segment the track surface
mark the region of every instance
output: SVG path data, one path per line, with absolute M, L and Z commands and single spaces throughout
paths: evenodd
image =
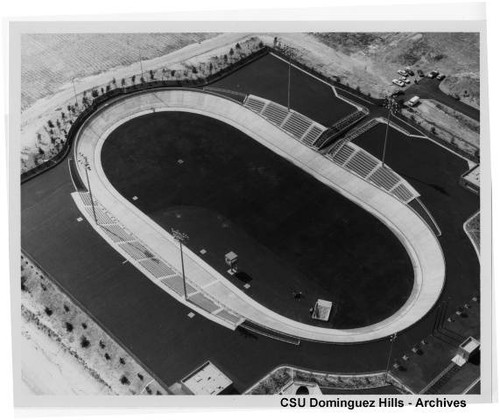
M 201 257 L 242 289 L 245 282 L 251 284 L 249 295 L 276 312 L 301 322 L 331 328 L 358 328 L 381 321 L 396 312 L 408 298 L 413 286 L 413 271 L 411 261 L 403 246 L 387 227 L 367 212 L 243 133 L 227 124 L 205 116 L 181 112 L 161 112 L 136 118 L 122 125 L 107 138 L 102 151 L 102 164 L 109 181 L 121 194 L 166 230 L 179 229 L 191 236 L 187 245 L 192 251 L 207 250 Z M 317 298 L 334 301 L 339 309 L 328 325 L 311 320 L 309 312 Z M 241 259 L 241 275 L 236 279 L 226 273 L 224 255 L 232 249 Z M 293 292 L 304 292 L 304 300 L 294 299 Z M 132 196 L 139 196 L 139 200 L 133 201 Z
M 442 235 L 439 239 L 445 256 L 447 277 L 444 294 L 463 297 L 464 301 L 470 297 L 471 291 L 478 290 L 479 284 L 479 265 L 471 243 L 461 226 L 479 207 L 479 200 L 477 195 L 459 186 L 458 179 L 468 168 L 466 161 L 441 147 L 427 140 L 409 137 L 397 130 L 390 128 L 388 138 L 386 161 L 388 165 L 406 179 L 420 192 L 422 201 L 431 213 L 442 231 Z M 384 124 L 379 124 L 372 129 L 356 138 L 354 142 L 381 159 L 385 132 Z
M 63 285 L 66 290 L 151 371 L 168 385 L 178 380 L 208 359 L 212 361 L 234 380 L 237 390 L 242 391 L 279 364 L 291 364 L 310 369 L 339 372 L 365 372 L 385 369 L 389 347 L 387 340 L 355 345 L 329 345 L 307 342 L 294 346 L 247 333 L 233 332 L 198 315 L 191 319 L 187 317 L 188 309 L 164 293 L 158 293 L 158 288 L 129 264 L 122 264 L 123 260 L 87 223 L 75 221 L 80 216 L 69 194 L 74 191 L 66 160 L 58 166 L 24 184 L 21 189 L 22 223 L 22 246 L 37 260 L 39 264 Z M 458 187 L 457 178 L 467 169 L 464 161 L 429 141 L 418 139 L 408 140 L 391 134 L 388 155 L 388 164 L 405 177 L 422 193 L 424 202 L 433 213 L 444 233 L 440 239 L 447 263 L 448 276 L 443 297 L 450 297 L 449 314 L 479 287 L 479 266 L 473 249 L 462 230 L 462 224 L 479 206 L 478 197 Z M 409 351 L 409 347 L 431 333 L 436 316 L 437 307 L 425 318 L 399 335 L 394 347 L 393 357 Z M 303 108 L 322 109 L 322 103 L 313 98 L 299 105 Z M 259 77 L 247 81 L 248 84 L 260 85 Z M 401 171 L 398 162 L 403 156 L 406 165 Z M 377 141 L 379 134 L 370 132 L 370 139 Z M 397 157 L 394 152 L 396 145 L 401 152 Z M 281 73 L 280 78 L 286 78 L 286 73 Z M 432 166 L 426 164 L 426 160 L 432 161 Z

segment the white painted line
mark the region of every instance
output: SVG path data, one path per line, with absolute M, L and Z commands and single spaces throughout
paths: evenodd
M 202 249 L 198 252 L 201 252 L 199 253 L 203 255 L 207 253 L 208 252 L 204 249 Z
M 188 315 L 188 317 L 192 319 L 195 315 L 195 313 L 191 312 L 189 312 Z
M 184 160 L 180 159 L 176 162 L 179 164 L 183 164 L 184 162 Z
M 76 220 L 78 221 L 76 222 L 80 222 L 84 220 L 83 219 L 82 217 L 78 217 Z
M 245 289 L 249 289 L 251 286 L 251 285 L 247 283 L 243 286 Z
M 132 199 L 133 200 L 135 201 L 139 199 L 138 198 L 137 196 L 133 196 Z

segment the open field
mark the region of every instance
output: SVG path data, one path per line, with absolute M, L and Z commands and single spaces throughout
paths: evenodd
M 370 79 L 374 79 L 374 83 L 371 88 L 363 82 L 363 89 L 367 89 L 375 96 L 390 86 L 391 80 L 397 76 L 396 72 L 398 68 L 410 66 L 415 69 L 421 69 L 426 73 L 435 69 L 451 77 L 442 82 L 443 90 L 447 93 L 459 95 L 461 99 L 474 106 L 479 108 L 479 33 L 317 33 L 313 34 L 318 40 L 344 56 L 347 63 L 352 63 L 351 70 L 346 63 L 346 73 L 340 75 L 346 78 L 350 83 L 354 83 L 360 72 L 365 72 Z
M 126 66 L 137 63 L 140 59 L 147 60 L 161 56 L 182 48 L 187 45 L 205 40 L 218 35 L 217 33 L 167 33 L 109 34 L 70 34 L 29 34 L 23 35 L 21 48 L 22 82 L 22 109 L 27 108 L 38 99 L 54 93 L 74 78 L 79 78 L 103 72 L 115 67 Z

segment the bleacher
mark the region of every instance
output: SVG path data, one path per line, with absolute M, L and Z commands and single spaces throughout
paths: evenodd
M 342 165 L 354 154 L 355 150 L 355 149 L 348 144 L 346 144 L 334 155 L 333 156 L 333 160 L 337 163 L 341 165 Z
M 325 156 L 340 166 L 344 167 L 351 172 L 391 194 L 404 203 L 408 203 L 419 196 L 418 192 L 413 189 L 410 184 L 401 177 L 390 168 L 382 165 L 381 161 L 376 158 L 357 145 L 349 141 L 354 137 L 351 132 L 347 137 L 339 142 L 341 146 L 331 147 Z M 371 121 L 363 128 L 355 131 L 358 135 L 373 126 Z
M 302 140 L 306 145 L 311 146 L 315 145 L 316 141 L 322 133 L 323 131 L 319 126 L 315 125 L 314 124 L 304 136 Z
M 277 126 L 297 140 L 310 147 L 315 147 L 315 142 L 327 128 L 307 117 L 293 110 L 289 110 L 285 107 L 281 105 L 265 99 L 257 97 L 253 95 L 248 95 L 244 103 L 246 107 L 265 118 L 273 124 Z
M 312 125 L 312 121 L 300 114 L 296 113 L 290 113 L 287 119 L 284 123 L 282 128 L 286 131 L 292 134 L 299 139 L 303 137 L 306 132 Z
M 409 191 L 407 187 L 403 184 L 398 184 L 400 185 L 395 186 L 391 192 L 402 201 L 407 202 L 413 199 L 414 197 L 411 191 Z
M 287 108 L 273 102 L 268 102 L 268 103 L 262 112 L 262 115 L 267 119 L 276 125 L 281 126 L 285 119 L 288 115 L 288 112 Z
M 400 180 L 401 178 L 390 169 L 384 166 L 380 166 L 368 179 L 373 182 L 377 185 L 388 191 L 392 189 Z
M 260 114 L 265 106 L 267 102 L 257 97 L 250 95 L 245 102 L 245 105 L 249 108 L 255 112 Z
M 370 155 L 362 150 L 359 150 L 349 161 L 346 165 L 346 167 L 352 170 L 364 178 L 368 176 L 378 164 L 378 160 L 374 158 Z

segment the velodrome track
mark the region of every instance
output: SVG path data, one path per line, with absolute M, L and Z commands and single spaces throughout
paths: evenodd
M 180 269 L 179 251 L 169 234 L 151 220 L 117 192 L 106 178 L 100 162 L 100 152 L 105 139 L 116 127 L 128 120 L 143 114 L 170 110 L 198 113 L 223 121 L 235 127 L 289 160 L 374 215 L 389 227 L 404 245 L 412 261 L 415 275 L 412 293 L 405 305 L 389 318 L 372 326 L 348 330 L 338 330 L 315 327 L 293 321 L 267 309 L 246 296 L 189 250 L 186 251 L 186 270 L 189 280 L 218 302 L 243 318 L 291 336 L 309 340 L 336 343 L 354 343 L 378 339 L 407 328 L 423 317 L 432 307 L 438 298 L 444 284 L 445 272 L 444 258 L 438 241 L 424 222 L 407 206 L 364 181 L 293 139 L 288 135 L 251 111 L 230 100 L 198 91 L 180 89 L 151 91 L 138 94 L 116 101 L 100 110 L 84 124 L 79 133 L 74 151 L 76 160 L 81 152 L 88 157 L 91 168 L 89 175 L 94 197 L 137 237 L 156 254 L 176 268 Z M 84 169 L 79 165 L 80 178 L 85 179 Z M 217 321 L 203 310 L 205 316 Z M 91 224 L 93 219 L 84 212 Z

